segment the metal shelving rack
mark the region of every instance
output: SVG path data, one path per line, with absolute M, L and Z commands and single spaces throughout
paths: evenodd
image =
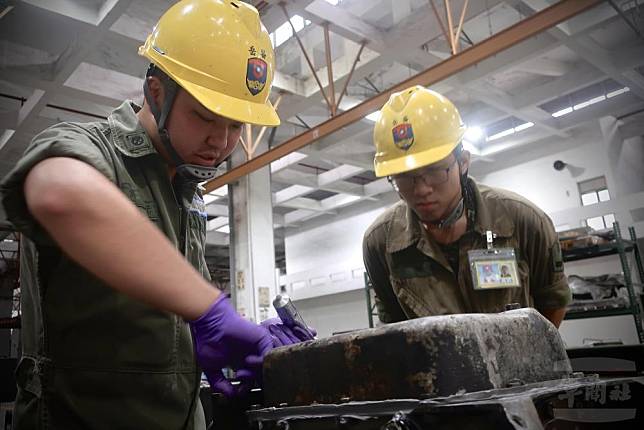
M 625 287 L 627 288 L 629 298 L 630 306 L 626 308 L 593 310 L 571 313 L 567 314 L 565 318 L 566 320 L 600 317 L 623 315 L 631 314 L 634 319 L 638 337 L 640 343 L 644 345 L 644 330 L 642 324 L 642 313 L 634 290 L 630 267 L 628 261 L 627 254 L 631 252 L 633 253 L 639 276 L 641 282 L 644 282 L 644 268 L 641 257 L 634 228 L 629 227 L 630 240 L 627 240 L 622 237 L 621 230 L 619 223 L 615 222 L 612 227 L 616 238 L 608 244 L 597 245 L 579 250 L 575 250 L 571 253 L 564 252 L 564 262 L 575 261 L 609 255 L 619 255 L 620 261 L 622 267 Z
M 375 299 L 375 293 L 373 293 L 373 288 L 370 280 L 366 272 L 364 272 L 364 281 L 366 297 L 367 307 L 367 312 L 369 324 L 369 328 L 374 328 L 374 317 L 377 317 L 378 315 L 376 308 Z

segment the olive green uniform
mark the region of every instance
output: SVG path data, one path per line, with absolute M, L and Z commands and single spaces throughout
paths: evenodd
M 364 263 L 376 293 L 376 302 L 380 320 L 384 322 L 393 322 L 419 317 L 459 313 L 501 312 L 507 303 L 515 303 L 539 309 L 553 309 L 565 307 L 571 301 L 571 295 L 564 273 L 558 239 L 551 221 L 546 214 L 524 198 L 513 193 L 476 184 L 471 178 L 468 182 L 475 208 L 473 222 L 468 222 L 467 232 L 458 240 L 457 274 L 449 263 L 440 245 L 430 238 L 416 214 L 402 201 L 389 208 L 375 220 L 365 233 L 363 244 Z M 516 253 L 521 287 L 487 290 L 474 290 L 468 259 L 468 250 L 487 248 L 486 233 L 489 229 L 495 235 L 494 248 L 513 248 Z
M 22 357 L 16 372 L 18 391 L 15 408 L 17 429 L 110 429 L 125 428 L 148 429 L 182 429 L 205 428 L 203 413 L 198 397 L 200 373 L 194 358 L 192 339 L 188 324 L 179 316 L 156 309 L 126 296 L 108 286 L 74 262 L 58 247 L 28 212 L 23 191 L 24 179 L 34 165 L 49 157 L 70 157 L 88 163 L 111 181 L 152 221 L 203 276 L 209 279 L 204 257 L 206 213 L 201 193 L 195 184 L 171 184 L 166 165 L 137 119 L 138 106 L 126 101 L 111 113 L 107 121 L 88 123 L 61 123 L 46 130 L 35 137 L 22 158 L 0 186 L 2 201 L 10 222 L 22 233 L 21 262 Z

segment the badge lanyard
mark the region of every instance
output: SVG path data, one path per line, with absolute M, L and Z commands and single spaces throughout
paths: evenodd
M 506 288 L 515 288 L 521 286 L 518 274 L 518 269 L 515 250 L 512 248 L 495 248 L 493 243 L 494 235 L 492 231 L 486 230 L 486 239 L 487 249 L 477 249 L 468 251 L 468 259 L 472 276 L 473 286 L 474 290 L 482 290 Z

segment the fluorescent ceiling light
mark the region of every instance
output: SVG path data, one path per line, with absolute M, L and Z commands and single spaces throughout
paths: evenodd
M 515 133 L 514 127 L 500 132 L 486 138 L 486 141 L 491 141 L 496 140 L 501 138 Z
M 619 89 L 606 94 L 606 98 L 611 98 L 613 97 L 627 92 L 631 90 L 630 89 L 629 87 L 626 87 Z
M 529 122 L 522 124 L 514 128 L 515 132 L 519 132 L 526 129 L 531 127 L 535 125 L 534 124 L 533 122 Z
M 332 5 L 336 6 L 342 1 L 340 0 L 324 0 L 328 3 Z
M 573 106 L 573 110 L 579 110 L 596 103 L 606 100 L 606 96 L 605 95 L 601 95 L 601 96 L 596 97 L 583 102 Z
M 570 113 L 574 110 L 573 109 L 571 106 L 553 113 L 552 112 L 552 116 L 556 118 Z
M 467 128 L 464 134 L 464 137 L 471 142 L 477 141 L 483 136 L 484 132 L 481 128 L 476 126 L 471 126 L 473 127 L 467 127 Z
M 513 134 L 524 130 L 534 126 L 534 123 L 530 122 L 526 122 L 515 127 L 500 132 L 486 138 L 487 142 L 499 139 Z
M 375 111 L 365 116 L 365 119 L 375 122 L 377 122 L 380 117 L 380 111 Z
M 572 106 L 562 109 L 551 114 L 555 118 L 566 115 L 574 111 L 582 109 L 591 105 L 608 99 L 627 92 L 630 91 L 630 87 L 624 87 L 617 90 L 610 92 L 605 95 L 601 95 Z

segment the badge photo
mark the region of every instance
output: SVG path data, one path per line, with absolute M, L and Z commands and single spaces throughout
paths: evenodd
M 488 250 L 476 250 L 468 251 L 468 258 L 470 265 L 472 277 L 473 287 L 476 290 L 521 287 L 514 250 L 510 248 L 494 249 Z

